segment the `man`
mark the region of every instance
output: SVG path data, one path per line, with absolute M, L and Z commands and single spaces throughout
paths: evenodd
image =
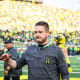
M 56 45 L 61 48 L 63 52 L 66 59 L 66 61 L 68 65 L 68 71 L 71 72 L 72 70 L 68 56 L 67 49 L 65 43 L 65 39 L 64 35 L 60 34 L 59 34 L 55 37 Z
M 22 67 L 27 64 L 28 64 L 28 80 L 60 80 L 60 73 L 62 77 L 62 80 L 69 80 L 69 75 L 66 62 L 64 58 L 64 56 L 60 48 L 54 45 L 53 44 L 53 43 L 48 40 L 49 32 L 49 26 L 46 22 L 42 21 L 41 21 L 37 23 L 36 23 L 35 27 L 35 31 L 34 35 L 35 37 L 36 45 L 32 45 L 28 47 L 17 62 L 11 59 L 10 57 L 11 56 L 6 54 L 4 55 L 0 58 L 0 59 L 7 62 L 11 67 L 18 69 Z
M 4 80 L 20 80 L 20 75 L 22 74 L 22 70 L 21 69 L 17 70 L 13 69 L 5 62 L 4 63 Z M 16 62 L 17 60 L 19 57 L 19 56 L 16 49 L 14 48 L 11 40 L 7 40 L 3 43 L 5 43 L 5 47 L 7 48 L 7 52 L 5 53 L 10 54 L 11 54 L 11 59 L 15 60 Z

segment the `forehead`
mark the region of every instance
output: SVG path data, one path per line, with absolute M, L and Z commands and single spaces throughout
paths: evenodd
M 35 31 L 45 31 L 45 27 L 43 26 L 35 26 Z

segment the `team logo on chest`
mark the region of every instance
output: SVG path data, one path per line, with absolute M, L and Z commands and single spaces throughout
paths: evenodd
M 50 64 L 50 58 L 48 57 L 45 58 L 45 63 L 48 64 Z

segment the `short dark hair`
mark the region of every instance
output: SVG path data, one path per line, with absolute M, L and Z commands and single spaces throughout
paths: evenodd
M 34 25 L 36 26 L 40 26 L 38 25 L 43 26 L 44 26 L 45 30 L 48 31 L 49 31 L 49 26 L 47 22 L 41 21 L 39 22 L 38 22 Z
M 10 40 L 5 40 L 4 42 L 5 44 L 10 43 L 12 43 L 12 41 Z

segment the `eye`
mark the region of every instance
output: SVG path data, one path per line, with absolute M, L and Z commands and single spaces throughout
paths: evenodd
M 36 34 L 38 32 L 36 31 L 33 33 Z
M 41 31 L 39 31 L 39 33 L 44 33 Z

